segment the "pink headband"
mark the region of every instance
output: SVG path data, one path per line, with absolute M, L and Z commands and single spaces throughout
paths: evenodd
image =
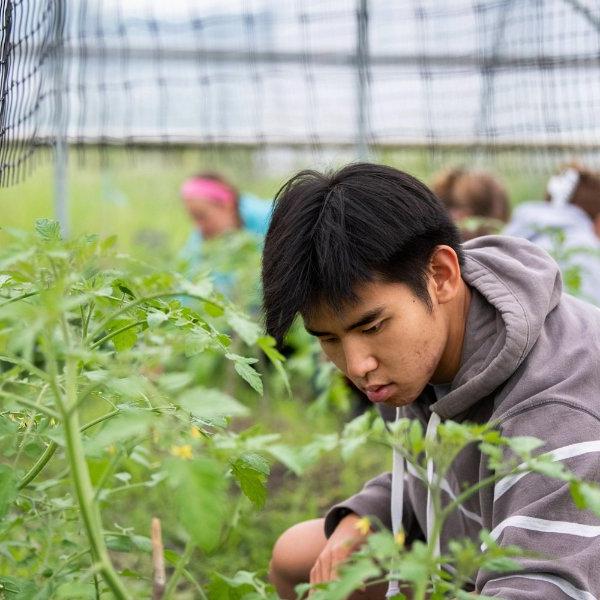
M 190 178 L 183 183 L 180 191 L 181 195 L 184 200 L 204 199 L 222 205 L 230 205 L 235 203 L 236 198 L 236 194 L 228 185 L 216 180 L 200 178 Z

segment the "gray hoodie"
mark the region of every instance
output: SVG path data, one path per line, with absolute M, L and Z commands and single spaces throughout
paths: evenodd
M 551 452 L 582 479 L 600 481 L 600 309 L 563 293 L 559 267 L 546 252 L 525 240 L 500 236 L 488 236 L 465 243 L 465 263 L 461 275 L 472 291 L 460 369 L 446 394 L 438 398 L 430 385 L 413 404 L 400 410 L 400 415 L 418 419 L 425 425 L 447 419 L 480 423 L 496 420 L 503 436 L 534 436 L 546 441 L 540 452 Z M 524 476 L 502 480 L 471 497 L 447 522 L 441 537 L 441 552 L 451 538 L 469 537 L 477 542 L 480 529 L 486 527 L 501 546 L 514 544 L 541 556 L 519 559 L 524 570 L 510 574 L 478 573 L 473 588 L 479 593 L 508 600 L 577 598 L 583 600 L 600 599 L 600 520 L 590 512 L 576 509 L 566 484 L 532 472 Z M 326 516 L 325 529 L 328 537 L 347 512 L 378 517 L 389 529 L 399 514 L 408 540 L 425 539 L 428 526 L 427 489 L 409 464 L 404 478 L 398 476 L 402 471 L 395 456 L 395 479 L 388 472 L 368 482 L 358 494 L 332 508 Z M 458 456 L 444 483 L 447 501 L 467 484 L 473 484 L 487 476 L 486 460 L 473 444 Z

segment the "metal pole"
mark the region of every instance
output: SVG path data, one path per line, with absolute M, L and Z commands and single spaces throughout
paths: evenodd
M 55 103 L 55 118 L 56 136 L 53 150 L 54 160 L 54 201 L 55 217 L 60 223 L 63 237 L 68 237 L 70 230 L 69 226 L 68 201 L 68 162 L 67 123 L 66 96 L 67 90 L 66 71 L 64 63 L 65 57 L 63 52 L 65 15 L 66 8 L 63 0 L 57 0 L 55 7 L 54 65 Z
M 369 96 L 368 91 L 369 59 L 368 36 L 368 0 L 357 0 L 357 7 L 356 11 L 357 23 L 356 68 L 356 78 L 357 92 L 356 96 L 357 106 L 357 128 L 356 153 L 359 160 L 367 160 L 369 156 L 369 151 L 367 142 L 369 122 Z

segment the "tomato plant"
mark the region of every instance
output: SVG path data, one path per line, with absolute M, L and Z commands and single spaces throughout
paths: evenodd
M 132 598 L 153 583 L 152 568 L 139 572 L 139 562 L 127 555 L 151 554 L 151 540 L 127 527 L 126 513 L 118 515 L 124 521 L 109 528 L 103 514 L 114 515 L 128 503 L 164 496 L 181 538 L 188 540 L 180 555 L 166 552 L 176 568 L 164 594 L 171 598 L 181 577 L 187 577 L 200 595 L 202 587 L 185 568 L 195 548 L 207 555 L 217 549 L 235 522 L 235 514 L 248 504 L 263 505 L 272 447 L 277 437 L 230 429 L 231 419 L 248 415 L 248 408 L 234 396 L 214 387 L 202 368 L 204 356 L 220 357 L 254 393 L 262 393 L 263 383 L 255 367 L 258 358 L 245 356 L 214 323 L 219 321 L 257 353 L 258 348 L 281 373 L 281 359 L 271 339 L 260 335 L 260 328 L 215 291 L 208 278 L 186 279 L 175 273 L 159 271 L 115 252 L 113 239 L 101 240 L 94 235 L 64 242 L 57 222 L 38 220 L 35 235 L 12 232 L 12 241 L 0 256 L 0 397 L 1 401 L 0 442 L 2 461 L 0 468 L 0 582 L 7 597 L 93 597 L 106 589 L 116 598 Z M 280 443 L 273 453 L 284 454 Z

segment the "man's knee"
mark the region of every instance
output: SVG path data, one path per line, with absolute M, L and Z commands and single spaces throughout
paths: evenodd
M 323 519 L 316 519 L 296 524 L 284 532 L 279 538 L 275 544 L 270 565 L 270 579 L 279 589 L 280 581 L 292 586 L 309 580 L 310 571 L 316 560 L 326 544 Z

